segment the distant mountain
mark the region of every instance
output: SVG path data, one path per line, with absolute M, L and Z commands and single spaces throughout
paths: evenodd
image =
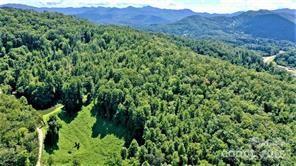
M 296 34 L 295 32 L 296 24 L 283 16 L 274 12 L 266 11 L 258 11 L 256 12 L 247 12 L 240 15 L 236 17 L 234 17 L 234 22 L 235 22 L 239 23 L 233 28 L 237 31 L 241 31 L 247 34 L 254 36 L 279 40 L 287 40 L 296 42 Z
M 259 11 L 252 11 L 244 12 L 238 15 L 230 16 L 225 16 L 203 17 L 196 15 L 187 17 L 181 20 L 171 24 L 163 25 L 151 26 L 149 29 L 153 31 L 163 32 L 173 34 L 187 36 L 197 38 L 209 37 L 226 39 L 247 36 L 257 37 L 278 40 L 286 40 L 296 42 L 295 30 L 296 26 L 294 22 L 287 18 L 282 16 L 281 11 L 274 11 L 261 10 Z
M 130 7 L 124 8 L 105 8 L 101 7 L 93 8 L 86 8 L 89 9 L 85 12 L 79 14 L 75 14 L 79 17 L 84 18 L 96 23 L 114 24 L 135 25 L 140 25 L 161 24 L 165 24 L 174 22 L 188 16 L 195 15 L 194 11 L 188 10 L 171 10 L 154 8 L 149 6 L 141 8 Z
M 275 10 L 271 11 L 282 16 L 283 17 L 284 17 L 289 20 L 295 23 L 296 23 L 296 9 L 277 9 L 279 10 Z
M 228 17 L 237 16 L 243 12 L 238 12 L 226 14 L 221 14 L 213 13 L 213 14 L 205 12 L 194 12 L 188 9 L 178 10 L 166 9 L 162 9 L 149 6 L 144 7 L 140 8 L 133 7 L 121 8 L 95 7 L 86 7 L 74 8 L 70 7 L 66 8 L 40 8 L 19 4 L 6 4 L 4 5 L 0 5 L 0 7 L 16 8 L 19 9 L 32 10 L 40 12 L 48 11 L 51 12 L 57 12 L 62 13 L 68 15 L 74 15 L 78 17 L 83 18 L 95 23 L 104 24 L 128 25 L 135 26 L 144 26 L 154 24 L 166 24 L 173 23 L 182 19 L 186 17 L 196 15 L 209 18 L 213 17 L 222 16 Z
M 296 9 L 282 8 L 284 9 L 279 9 L 271 11 L 277 13 L 282 13 L 286 14 L 295 15 L 296 13 Z
M 180 10 L 161 9 L 148 6 L 140 8 L 131 7 L 123 8 L 117 8 L 95 7 L 68 8 L 38 8 L 24 5 L 16 4 L 7 4 L 0 7 L 6 7 L 29 10 L 33 10 L 41 12 L 46 11 L 55 12 L 59 12 L 68 15 L 74 15 L 88 20 L 95 23 L 106 24 L 132 25 L 140 26 L 154 24 L 166 24 L 175 22 L 184 18 L 193 15 L 198 14 L 188 9 Z
M 196 38 L 207 37 L 226 40 L 230 40 L 243 37 L 257 37 L 278 40 L 296 41 L 295 37 L 296 11 L 295 9 L 281 9 L 270 11 L 266 10 L 239 12 L 224 14 L 196 13 L 190 10 L 186 9 L 181 10 L 161 9 L 148 6 L 140 8 L 131 7 L 123 8 L 91 7 L 71 8 L 40 8 L 17 4 L 8 4 L 0 6 L 1 7 L 5 7 L 22 9 L 43 12 L 45 11 L 62 13 L 68 15 L 74 15 L 80 18 L 86 19 L 92 22 L 100 24 L 107 24 L 126 25 L 136 27 L 145 27 L 145 30 L 150 30 L 158 32 L 162 32 Z
M 3 4 L 5 5 L 0 5 L 1 8 L 9 8 L 24 9 L 36 9 L 36 8 L 31 6 L 20 4 Z

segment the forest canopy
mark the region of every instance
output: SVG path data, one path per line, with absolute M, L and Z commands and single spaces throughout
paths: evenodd
M 95 103 L 95 111 L 103 118 L 129 129 L 133 139 L 126 144 L 122 151 L 122 163 L 129 165 L 159 165 L 163 164 L 182 165 L 225 165 L 256 164 L 269 165 L 276 164 L 290 165 L 296 162 L 295 154 L 296 112 L 296 83 L 294 78 L 285 82 L 270 74 L 248 69 L 217 59 L 200 55 L 187 48 L 175 44 L 163 37 L 134 30 L 128 28 L 112 26 L 97 26 L 72 17 L 54 13 L 40 13 L 10 9 L 0 9 L 0 85 L 6 88 L 6 93 L 20 97 L 24 96 L 35 109 L 43 109 L 51 107 L 58 103 L 62 103 L 69 114 L 74 114 L 81 110 L 82 105 L 90 101 Z M 34 118 L 32 107 L 18 105 L 16 109 L 26 109 L 22 113 L 24 117 Z M 251 156 L 238 156 L 228 152 L 242 150 L 253 152 Z M 28 128 L 28 132 L 33 132 L 32 125 L 33 121 L 22 121 Z M 262 156 L 273 152 L 282 154 L 278 156 Z M 2 99 L 4 110 L 10 107 Z M 26 142 L 31 144 L 36 141 L 36 137 Z M 8 131 L 1 128 L 1 132 Z M 10 99 L 14 97 L 4 96 Z
M 25 164 L 32 165 L 36 163 L 38 154 L 37 155 L 38 149 L 37 134 L 35 130 L 38 125 L 40 125 L 41 121 L 36 111 L 32 107 L 27 105 L 27 100 L 23 97 L 18 100 L 15 97 L 2 94 L 0 88 L 0 165 L 23 165 Z

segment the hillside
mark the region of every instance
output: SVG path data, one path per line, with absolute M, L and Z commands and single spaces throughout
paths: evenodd
M 167 37 L 170 41 L 177 44 L 177 45 L 187 47 L 191 49 L 196 53 L 224 60 L 236 65 L 242 66 L 249 69 L 254 69 L 260 72 L 264 71 L 279 76 L 283 79 L 287 79 L 288 74 L 284 72 L 279 68 L 272 64 L 264 63 L 263 57 L 261 52 L 257 51 L 250 50 L 246 48 L 242 47 L 238 47 L 224 42 L 211 39 L 201 39 L 197 40 L 191 39 L 184 37 L 180 37 L 174 36 L 176 37 Z M 275 52 L 275 55 L 279 50 L 278 46 L 273 45 L 269 50 L 268 47 L 263 47 L 270 52 Z
M 275 58 L 276 63 L 280 65 L 290 67 L 296 69 L 296 49 L 292 50 L 289 50 L 289 51 L 279 55 Z
M 278 14 L 295 23 L 296 23 L 295 15 L 296 11 L 296 9 L 289 9 L 285 8 L 287 9 L 282 9 L 274 10 L 273 12 Z
M 35 131 L 36 127 L 41 124 L 41 119 L 38 115 L 36 111 L 30 106 L 28 106 L 26 99 L 22 97 L 19 101 L 13 96 L 3 94 L 3 87 L 0 87 L 0 165 L 24 165 L 25 163 L 29 165 L 33 165 L 36 163 L 38 155 L 38 145 L 37 134 Z
M 112 164 L 123 165 L 222 165 L 238 165 L 243 164 L 260 165 L 292 165 L 295 161 L 295 138 L 296 82 L 293 78 L 283 81 L 270 74 L 240 67 L 218 59 L 197 54 L 188 48 L 176 44 L 164 37 L 139 31 L 124 27 L 110 26 L 97 26 L 70 16 L 54 13 L 40 13 L 29 11 L 10 9 L 0 9 L 0 88 L 5 87 L 7 95 L 24 96 L 35 109 L 47 109 L 61 102 L 64 106 L 64 114 L 52 117 L 46 122 L 48 127 L 44 144 L 52 150 L 47 162 L 54 162 L 55 165 L 100 162 L 96 160 L 106 152 L 106 157 L 113 152 L 116 159 L 111 159 Z M 110 129 L 115 136 L 107 136 L 102 139 L 92 137 L 89 130 L 95 120 L 109 122 L 105 130 Z M 238 152 L 252 152 L 245 156 L 233 155 L 233 151 Z M 82 152 L 69 150 L 73 158 L 67 154 L 71 145 Z M 129 138 L 121 137 L 114 128 L 128 135 Z M 94 125 L 94 130 L 101 131 L 103 125 Z M 86 157 L 92 153 L 99 153 L 98 158 Z M 4 104 L 4 110 L 10 105 Z M 90 115 L 90 109 L 96 117 Z M 92 149 L 92 144 L 99 148 Z M 21 166 L 26 161 L 19 161 Z M 275 153 L 280 155 L 270 157 Z M 26 139 L 26 143 L 33 142 Z
M 245 12 L 239 15 L 230 17 L 223 16 L 209 17 L 194 16 L 190 16 L 174 23 L 169 24 L 165 25 L 151 26 L 151 30 L 158 32 L 165 32 L 165 33 L 181 35 L 196 38 L 212 37 L 213 38 L 227 40 L 245 38 L 264 38 L 276 40 L 285 40 L 295 42 L 296 40 L 295 23 L 275 12 L 260 10 L 262 11 L 253 11 Z
M 241 22 L 236 26 L 235 27 L 236 31 L 240 30 L 245 33 L 257 37 L 268 38 L 278 40 L 286 40 L 296 42 L 296 24 L 288 19 L 285 18 L 278 14 L 273 13 L 268 11 L 260 11 L 258 12 L 247 12 L 240 15 L 234 18 L 235 20 L 236 21 Z

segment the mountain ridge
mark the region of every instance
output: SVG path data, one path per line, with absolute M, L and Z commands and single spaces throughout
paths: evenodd
M 197 14 L 191 10 L 187 9 L 176 10 L 170 9 L 163 9 L 155 8 L 150 6 L 146 6 L 141 8 L 138 8 L 130 6 L 125 8 L 107 7 L 82 7 L 76 8 L 72 7 L 62 8 L 43 8 L 17 4 L 6 4 L 0 6 L 1 7 L 18 8 L 16 9 L 34 10 L 40 12 L 48 11 L 51 12 L 59 12 L 68 15 L 74 15 L 78 17 L 90 20 L 91 22 L 103 24 L 108 24 L 131 25 L 139 25 L 160 24 L 164 24 L 174 22 L 191 15 Z M 144 20 L 137 19 L 136 18 L 140 17 Z M 108 19 L 104 18 L 109 15 Z
M 296 41 L 295 30 L 295 23 L 289 19 L 288 19 L 283 16 L 272 11 L 264 10 L 257 11 L 250 11 L 242 13 L 236 16 L 226 17 L 228 16 L 204 17 L 196 15 L 186 17 L 174 23 L 163 25 L 151 26 L 150 29 L 157 32 L 159 31 L 171 34 L 175 34 L 184 36 L 188 36 L 194 38 L 210 37 L 219 38 L 228 38 L 228 36 L 232 37 L 244 35 L 251 36 L 257 38 L 257 37 L 270 39 L 277 40 L 285 40 L 294 42 Z
M 0 7 L 5 7 L 21 9 L 30 10 L 34 10 L 40 12 L 48 11 L 51 12 L 59 12 L 68 15 L 74 15 L 81 18 L 87 19 L 92 22 L 96 23 L 105 24 L 113 24 L 137 26 L 156 24 L 164 24 L 173 23 L 187 17 L 197 15 L 205 17 L 214 17 L 221 16 L 230 17 L 237 16 L 243 13 L 249 12 L 251 11 L 240 11 L 232 13 L 223 13 L 225 14 L 202 12 L 196 12 L 189 9 L 162 9 L 150 6 L 137 7 L 129 6 L 125 8 L 96 6 L 98 7 L 36 7 L 27 5 L 10 3 L 8 4 L 0 5 Z M 295 17 L 296 9 L 291 9 L 284 8 L 282 9 L 270 10 L 273 12 L 281 15 L 289 20 L 293 21 L 293 13 Z M 140 21 L 134 18 L 142 18 L 144 21 Z M 104 16 L 109 16 L 108 20 L 104 19 Z M 150 18 L 156 18 L 155 21 Z M 126 21 L 120 21 L 124 19 Z

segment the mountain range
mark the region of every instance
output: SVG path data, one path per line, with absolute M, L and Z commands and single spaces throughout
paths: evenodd
M 41 12 L 45 11 L 62 13 L 68 15 L 74 15 L 80 17 L 78 18 L 83 18 L 95 23 L 106 24 L 129 25 L 131 26 L 136 25 L 164 24 L 172 23 L 188 16 L 196 15 L 196 13 L 188 9 L 180 10 L 163 9 L 155 8 L 150 6 L 146 6 L 141 8 L 138 8 L 130 6 L 126 8 L 120 8 L 98 7 L 88 7 L 74 8 L 70 7 L 66 8 L 39 8 L 25 5 L 17 4 L 7 4 L 0 7 L 5 7 L 30 10 Z
M 288 12 L 289 10 L 285 10 L 287 13 L 283 13 L 284 10 L 272 11 L 264 10 L 259 11 L 252 11 L 244 12 L 238 15 L 232 16 L 223 16 L 205 17 L 198 15 L 190 16 L 183 19 L 174 23 L 163 25 L 156 25 L 150 26 L 149 30 L 155 31 L 178 35 L 187 36 L 194 38 L 201 38 L 208 37 L 228 39 L 228 38 L 247 37 L 251 36 L 256 37 L 272 39 L 277 40 L 286 40 L 296 42 L 295 29 L 295 20 L 291 21 L 296 18 Z
M 195 38 L 199 38 L 208 37 L 220 39 L 231 39 L 241 37 L 257 37 L 278 40 L 284 40 L 296 42 L 296 10 L 294 9 L 263 10 L 256 11 L 238 12 L 227 14 L 220 14 L 200 13 L 187 9 L 180 10 L 164 9 L 155 8 L 150 6 L 146 6 L 141 8 L 132 7 L 122 8 L 93 7 L 67 8 L 40 8 L 17 4 L 7 4 L 0 7 L 5 7 L 32 10 L 40 12 L 48 11 L 51 12 L 57 12 L 69 15 L 73 15 L 90 21 L 99 24 L 105 24 L 126 25 L 156 32 L 162 32 L 177 35 L 187 36 Z

